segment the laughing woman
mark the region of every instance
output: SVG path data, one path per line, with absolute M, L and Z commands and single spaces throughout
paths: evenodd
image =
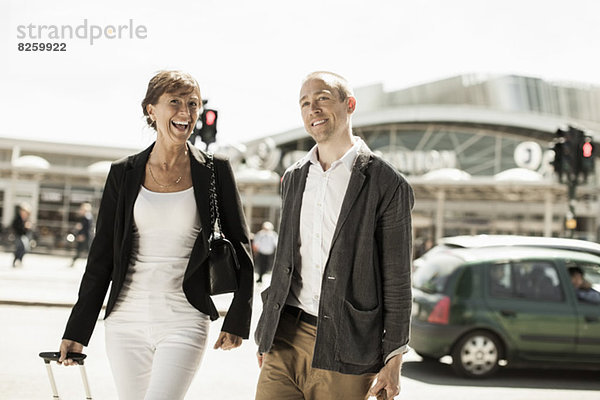
M 151 79 L 142 106 L 147 122 L 157 133 L 156 142 L 142 152 L 113 163 L 106 182 L 96 224 L 97 229 L 79 291 L 79 298 L 72 311 L 60 346 L 62 364 L 73 365 L 74 361 L 66 357 L 67 352 L 79 352 L 88 344 L 109 285 L 111 285 L 105 316 L 106 349 L 120 400 L 183 399 L 201 361 L 206 345 L 210 320 L 218 319 L 218 313 L 206 289 L 206 261 L 210 231 L 209 186 L 211 172 L 207 165 L 207 156 L 187 141 L 200 113 L 202 102 L 199 86 L 193 76 L 177 71 L 162 71 Z M 215 158 L 217 189 L 223 233 L 234 244 L 240 264 L 238 287 L 224 321 L 220 335 L 214 347 L 226 350 L 238 347 L 249 336 L 253 283 L 253 269 L 248 246 L 248 232 L 230 165 L 226 160 Z

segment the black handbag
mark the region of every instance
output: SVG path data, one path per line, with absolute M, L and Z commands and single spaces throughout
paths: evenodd
M 212 154 L 207 154 L 208 161 L 208 165 L 211 171 L 211 175 L 209 192 L 210 196 L 211 220 L 211 234 L 209 240 L 208 271 L 208 291 L 209 295 L 215 295 L 234 292 L 238 289 L 238 278 L 239 264 L 235 249 L 232 243 L 226 239 L 222 231 L 220 219 L 216 186 L 216 172 Z

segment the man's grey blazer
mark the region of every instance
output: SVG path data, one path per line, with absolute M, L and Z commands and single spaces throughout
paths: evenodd
M 316 339 L 312 367 L 352 374 L 374 373 L 380 370 L 387 355 L 408 343 L 411 311 L 411 212 L 414 201 L 413 191 L 405 179 L 390 165 L 370 151 L 364 144 L 357 154 L 334 234 L 322 281 Z M 282 212 L 278 244 L 270 287 L 262 293 L 263 310 L 254 336 L 261 353 L 270 352 L 283 308 L 289 295 L 292 279 L 300 279 L 299 270 L 301 265 L 299 225 L 302 199 L 310 163 L 298 162 L 287 170 L 282 181 Z

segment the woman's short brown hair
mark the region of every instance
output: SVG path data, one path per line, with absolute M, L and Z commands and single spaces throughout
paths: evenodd
M 195 79 L 189 74 L 180 71 L 170 70 L 164 70 L 159 72 L 149 81 L 146 94 L 141 104 L 143 109 L 143 113 L 146 117 L 146 121 L 149 126 L 156 129 L 156 122 L 151 119 L 146 108 L 150 104 L 156 104 L 161 95 L 167 93 L 182 92 L 186 94 L 196 91 L 201 100 L 201 95 L 199 85 Z

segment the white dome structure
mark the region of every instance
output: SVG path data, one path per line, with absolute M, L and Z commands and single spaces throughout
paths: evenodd
M 236 181 L 239 183 L 279 183 L 281 179 L 279 175 L 273 171 L 267 170 L 258 169 L 250 168 L 242 168 L 236 172 Z
M 12 164 L 15 167 L 24 169 L 39 170 L 46 170 L 50 168 L 50 163 L 45 159 L 41 157 L 32 155 L 25 155 L 27 156 L 22 156 L 13 161 Z
M 88 165 L 87 170 L 90 174 L 95 175 L 100 175 L 104 176 L 108 175 L 111 165 L 112 161 L 101 161 Z
M 434 170 L 428 172 L 421 177 L 425 180 L 435 180 L 458 181 L 465 181 L 471 179 L 471 175 L 464 171 L 454 168 L 442 168 Z
M 542 175 L 538 172 L 523 168 L 513 168 L 501 172 L 493 176 L 495 181 L 505 181 L 528 182 L 542 182 L 544 179 Z

